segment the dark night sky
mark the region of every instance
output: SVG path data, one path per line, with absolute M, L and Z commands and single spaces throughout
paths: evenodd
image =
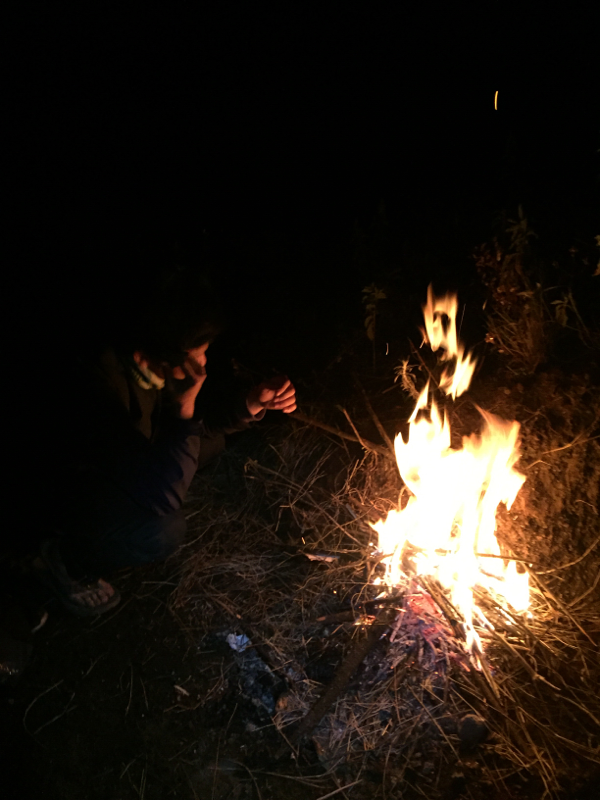
M 13 64 L 15 110 L 12 121 L 16 183 L 12 200 L 18 219 L 20 257 L 27 293 L 36 287 L 44 307 L 64 308 L 69 287 L 128 270 L 143 259 L 159 261 L 176 240 L 196 249 L 204 237 L 217 252 L 221 243 L 263 231 L 300 248 L 349 236 L 354 220 L 368 224 L 382 198 L 393 217 L 422 237 L 458 213 L 484 226 L 503 203 L 531 202 L 561 218 L 592 206 L 598 129 L 584 57 L 578 77 L 571 81 L 559 68 L 571 33 L 563 18 L 536 20 L 534 78 L 505 53 L 498 59 L 497 42 L 510 35 L 517 55 L 532 42 L 505 3 L 490 3 L 485 20 L 474 4 L 455 4 L 451 10 L 412 2 L 393 4 L 321 4 L 321 9 L 307 10 L 308 4 L 289 2 L 266 12 L 253 4 L 220 4 L 218 18 L 186 2 L 140 8 L 119 3 L 93 2 L 85 4 L 31 5 L 16 31 Z M 260 264 L 259 252 L 253 264 L 223 266 L 238 273 L 241 294 L 265 280 L 279 282 L 281 291 L 290 290 L 276 264 Z M 494 89 L 500 88 L 498 113 L 493 110 Z

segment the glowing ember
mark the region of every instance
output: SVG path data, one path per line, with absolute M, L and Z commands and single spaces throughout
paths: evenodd
M 497 507 L 502 502 L 509 508 L 526 478 L 513 468 L 519 457 L 518 443 L 519 423 L 506 421 L 479 408 L 484 424 L 482 433 L 463 438 L 462 449 L 456 450 L 450 447 L 450 430 L 446 417 L 442 418 L 434 400 L 429 401 L 429 384 L 419 396 L 411 419 L 407 443 L 398 434 L 394 444 L 400 474 L 412 495 L 404 509 L 390 512 L 387 518 L 372 525 L 379 535 L 378 550 L 386 555 L 384 583 L 391 587 L 404 582 L 403 559 L 410 558 L 417 574 L 435 576 L 451 594 L 452 603 L 463 613 L 466 625 L 467 645 L 475 653 L 481 649 L 479 638 L 473 627 L 474 616 L 489 625 L 473 601 L 473 588 L 477 586 L 492 591 L 500 605 L 510 604 L 515 611 L 526 611 L 529 601 L 528 575 L 517 571 L 515 562 L 500 558 L 500 549 L 495 535 Z M 426 336 L 433 350 L 444 349 L 444 360 L 455 359 L 454 370 L 445 370 L 440 387 L 454 398 L 467 389 L 476 363 L 458 342 L 455 321 L 457 306 L 456 295 L 434 298 L 429 286 L 427 303 L 424 308 Z

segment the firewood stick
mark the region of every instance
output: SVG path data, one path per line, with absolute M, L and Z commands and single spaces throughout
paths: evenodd
M 366 449 L 389 458 L 391 457 L 388 449 L 364 439 L 344 432 L 334 427 L 321 422 L 300 412 L 296 411 L 289 415 L 291 419 L 301 423 L 307 424 L 325 431 L 338 437 L 346 440 L 355 442 L 360 444 Z
M 315 728 L 338 696 L 346 687 L 354 673 L 391 623 L 396 611 L 387 609 L 380 614 L 372 625 L 366 638 L 354 646 L 342 664 L 336 675 L 323 694 L 312 707 L 303 719 L 291 738 L 291 742 L 296 745 Z
M 366 615 L 371 616 L 380 608 L 402 601 L 402 595 L 393 595 L 393 596 L 381 598 L 359 604 L 357 608 L 338 612 L 316 618 L 316 622 L 325 624 L 348 621 L 355 621 Z
M 339 405 L 337 407 L 345 416 L 357 439 L 365 449 L 368 449 L 360 434 L 358 430 L 354 424 L 347 410 L 343 406 Z

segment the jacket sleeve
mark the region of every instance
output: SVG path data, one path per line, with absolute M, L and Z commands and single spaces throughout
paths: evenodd
M 65 418 L 68 435 L 64 440 L 65 448 L 71 447 L 77 468 L 88 473 L 95 472 L 102 481 L 107 480 L 126 494 L 142 508 L 161 516 L 178 510 L 181 506 L 197 468 L 202 438 L 217 433 L 230 433 L 246 429 L 253 420 L 260 419 L 264 414 L 252 418 L 246 405 L 247 388 L 229 386 L 208 394 L 208 402 L 196 410 L 195 419 L 181 420 L 167 407 L 159 408 L 151 439 L 140 431 L 122 399 L 101 374 L 87 372 L 87 379 L 78 383 L 78 390 L 75 394 L 76 406 L 71 403 Z
M 246 399 L 251 386 L 247 381 L 233 380 L 214 385 L 209 378 L 198 396 L 194 417 L 202 421 L 205 435 L 212 435 L 220 433 L 229 434 L 247 429 L 253 422 L 261 420 L 265 414 L 264 410 L 258 415 L 252 416 L 247 408 Z

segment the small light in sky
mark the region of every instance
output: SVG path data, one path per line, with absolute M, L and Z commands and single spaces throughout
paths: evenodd
M 495 92 L 494 105 L 496 111 L 498 108 L 498 91 Z

